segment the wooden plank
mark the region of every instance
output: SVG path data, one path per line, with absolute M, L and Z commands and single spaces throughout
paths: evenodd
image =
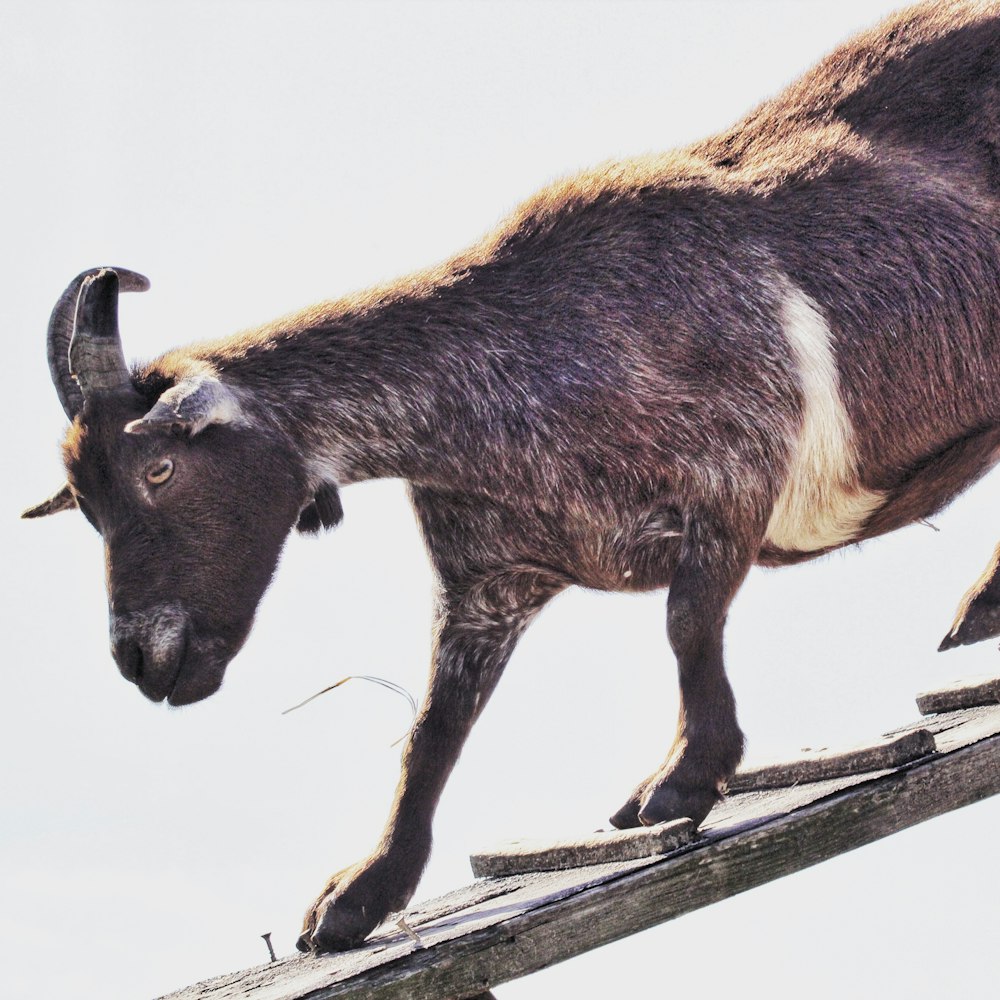
M 411 907 L 405 915 L 408 925 L 415 930 L 423 947 L 437 950 L 510 917 L 543 907 L 657 862 L 659 858 L 651 857 L 629 862 L 607 863 L 554 872 L 535 872 L 499 878 L 483 878 L 439 897 Z M 193 986 L 171 996 L 173 1000 L 297 1000 L 312 995 L 314 990 L 341 982 L 358 981 L 389 963 L 406 963 L 418 948 L 396 925 L 393 916 L 360 948 L 346 953 L 318 958 L 297 955 L 269 964 Z M 702 828 L 702 844 L 787 814 L 871 777 L 860 775 L 777 790 L 766 790 L 732 796 L 715 808 Z
M 897 736 L 887 737 L 842 751 L 832 752 L 826 749 L 803 752 L 803 756 L 795 760 L 768 764 L 738 771 L 729 782 L 730 792 L 783 787 L 897 767 L 933 753 L 935 749 L 934 737 L 927 729 L 921 728 Z
M 436 951 L 442 946 L 493 925 L 511 915 L 528 912 L 573 895 L 627 872 L 658 862 L 654 856 L 629 862 L 609 863 L 565 871 L 529 873 L 505 878 L 486 878 L 406 911 L 405 919 L 421 940 L 419 946 L 395 925 L 398 915 L 391 916 L 362 947 L 340 954 L 317 956 L 296 954 L 271 963 L 195 985 L 171 995 L 169 1000 L 300 1000 L 314 995 L 314 991 L 344 982 L 362 982 L 376 969 L 411 960 L 414 954 L 425 949 Z
M 492 987 L 819 862 L 948 811 L 1000 792 L 1000 736 L 862 785 L 739 836 L 725 839 L 661 862 L 540 909 L 509 918 L 481 932 L 458 939 L 435 955 L 424 950 L 403 967 L 382 968 L 360 982 L 338 984 L 309 996 L 313 1000 L 353 997 L 369 1000 L 434 1000 L 471 997 L 485 985 Z
M 410 910 L 405 917 L 421 940 L 422 948 L 393 926 L 385 924 L 364 947 L 340 955 L 298 956 L 191 987 L 173 995 L 173 1000 L 329 1000 L 342 996 L 367 1000 L 431 1000 L 471 998 L 498 984 L 818 862 L 931 817 L 1000 791 L 1000 706 L 934 716 L 909 728 L 932 728 L 938 735 L 939 754 L 881 775 L 854 775 L 772 791 L 764 790 L 735 795 L 711 813 L 700 838 L 664 860 L 654 858 L 483 880 Z
M 947 712 L 992 704 L 1000 704 L 1000 678 L 980 678 L 972 680 L 959 681 L 936 690 L 920 693 L 917 697 L 917 706 L 922 715 L 926 715 Z
M 926 728 L 934 735 L 938 753 L 944 753 L 1000 733 L 1000 705 L 986 705 L 969 709 L 947 712 L 923 717 L 920 721 L 899 728 L 888 734 L 894 736 L 920 728 Z
M 474 853 L 470 858 L 473 873 L 477 878 L 507 876 L 536 871 L 560 870 L 611 862 L 621 862 L 662 855 L 690 842 L 694 836 L 695 826 L 689 818 L 637 829 L 605 831 L 598 831 L 585 838 L 559 841 L 523 840 L 512 841 L 487 851 Z

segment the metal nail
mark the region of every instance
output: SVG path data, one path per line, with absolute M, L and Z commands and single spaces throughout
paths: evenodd
M 276 962 L 277 958 L 273 947 L 271 943 L 271 932 L 268 932 L 261 935 L 267 946 L 270 956 L 270 962 Z

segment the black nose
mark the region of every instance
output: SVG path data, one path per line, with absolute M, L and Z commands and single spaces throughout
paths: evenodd
M 111 623 L 111 652 L 124 678 L 137 686 L 143 695 L 156 703 L 168 697 L 178 678 L 185 656 L 188 627 L 186 616 L 178 609 L 168 607 L 113 616 Z
M 113 645 L 112 652 L 114 657 L 123 676 L 132 683 L 139 684 L 143 676 L 143 669 L 145 658 L 143 649 L 140 643 L 132 636 L 127 636 L 117 640 Z

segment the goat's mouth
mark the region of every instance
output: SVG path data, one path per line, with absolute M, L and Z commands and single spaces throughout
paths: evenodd
M 228 663 L 239 648 L 218 637 L 199 635 L 197 627 L 181 609 L 174 607 L 167 613 L 162 609 L 141 615 L 118 616 L 112 624 L 112 651 L 122 673 L 150 701 L 177 707 L 203 700 L 213 694 L 220 688 Z
M 163 604 L 143 610 L 111 614 L 110 633 L 112 655 L 125 679 L 136 685 L 142 694 L 151 701 L 160 702 L 167 698 L 176 685 L 189 651 L 190 620 L 179 604 Z
M 178 707 L 204 700 L 220 689 L 228 664 L 241 648 L 250 630 L 252 617 L 233 623 L 223 623 L 201 620 L 178 602 L 157 605 L 138 611 L 112 612 L 110 633 L 112 653 L 123 676 L 135 685 L 148 700 Z
M 154 703 L 166 701 L 171 704 L 175 692 L 181 684 L 189 658 L 189 631 L 186 627 L 183 632 L 175 637 L 175 642 L 171 645 L 162 644 L 158 655 L 149 656 L 139 667 L 138 676 L 131 678 L 145 698 Z

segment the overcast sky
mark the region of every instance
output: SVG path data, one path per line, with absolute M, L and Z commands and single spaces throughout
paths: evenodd
M 62 483 L 58 443 L 65 423 L 45 365 L 45 322 L 57 295 L 80 269 L 110 262 L 147 273 L 153 290 L 122 302 L 126 354 L 148 358 L 179 342 L 224 334 L 437 261 L 472 242 L 545 181 L 610 158 L 672 147 L 720 129 L 784 85 L 836 43 L 896 6 L 880 2 L 710 3 L 14 3 L 0 2 L 0 143 L 7 456 L 2 499 L 4 682 L 0 816 L 0 995 L 139 1000 L 267 959 L 259 934 L 270 930 L 279 953 L 291 953 L 302 913 L 328 874 L 368 854 L 393 795 L 408 707 L 383 689 L 354 682 L 286 718 L 279 711 L 348 673 L 375 673 L 422 693 L 429 654 L 430 576 L 400 484 L 374 482 L 345 490 L 343 527 L 319 540 L 291 539 L 252 636 L 214 699 L 179 711 L 152 705 L 120 677 L 108 653 L 100 540 L 76 512 L 24 523 L 16 515 Z M 797 997 L 982 995 L 994 991 L 1000 881 L 994 864 L 1000 801 L 962 811 L 497 990 L 501 1000 L 638 993 Z M 959 677 L 997 671 L 997 643 L 936 655 L 959 597 L 990 556 L 1000 524 L 1000 479 L 990 477 L 936 520 L 939 534 L 920 526 L 804 567 L 752 574 L 731 612 L 726 651 L 751 756 L 764 758 L 867 739 L 915 716 L 914 693 Z M 677 700 L 673 663 L 664 636 L 664 594 L 624 597 L 574 591 L 558 599 L 527 634 L 473 737 L 439 808 L 435 853 L 418 898 L 469 882 L 468 853 L 504 838 L 594 830 L 662 757 L 673 732 Z

